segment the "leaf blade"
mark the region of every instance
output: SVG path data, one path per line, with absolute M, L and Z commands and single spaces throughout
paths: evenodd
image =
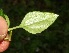
M 10 21 L 7 15 L 4 14 L 4 16 L 8 25 L 9 28 L 10 25 Z
M 53 13 L 45 12 L 33 11 L 34 12 L 30 12 L 27 14 L 26 15 L 22 21 L 20 25 L 20 26 L 30 33 L 34 34 L 39 33 L 40 33 L 46 29 L 52 24 L 53 24 L 56 19 L 57 19 L 58 15 Z
M 10 21 L 7 15 L 4 14 L 2 9 L 0 9 L 0 16 L 2 16 L 6 21 L 8 25 L 9 28 L 10 25 Z

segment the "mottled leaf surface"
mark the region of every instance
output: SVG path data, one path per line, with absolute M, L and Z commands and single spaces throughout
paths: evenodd
M 20 25 L 20 26 L 30 33 L 34 34 L 39 33 L 40 33 L 46 29 L 57 19 L 58 15 L 53 13 L 45 12 L 34 11 L 32 12 L 27 13 L 23 20 L 22 21 Z

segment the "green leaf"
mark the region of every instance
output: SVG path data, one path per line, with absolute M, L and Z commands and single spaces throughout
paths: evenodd
M 8 25 L 9 28 L 10 25 L 10 21 L 7 15 L 4 14 L 4 16 Z
M 0 11 L 0 16 L 4 16 L 3 10 L 1 8 Z
M 8 25 L 9 28 L 10 25 L 10 21 L 7 15 L 4 14 L 2 9 L 0 9 L 0 16 L 2 16 L 6 21 Z
M 40 33 L 46 29 L 57 19 L 58 15 L 53 13 L 45 12 L 34 11 L 32 12 L 27 13 L 23 20 L 22 21 L 20 25 L 21 28 L 23 28 L 30 33 L 34 34 L 39 33 Z

